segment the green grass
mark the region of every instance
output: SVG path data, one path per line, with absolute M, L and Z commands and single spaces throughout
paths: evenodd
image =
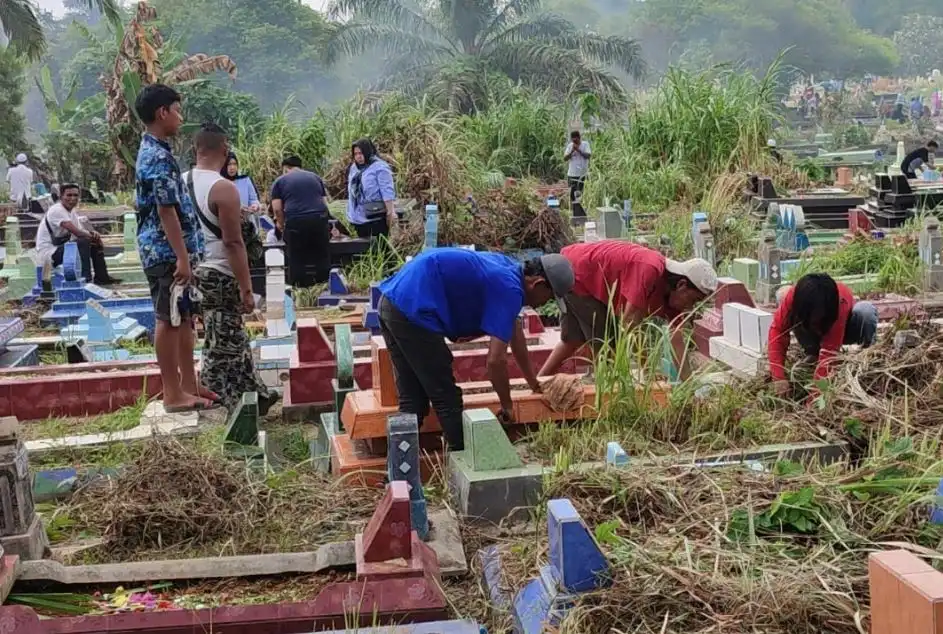
M 122 408 L 112 413 L 83 418 L 67 417 L 54 417 L 22 424 L 20 428 L 20 436 L 27 440 L 102 433 L 111 433 L 129 430 L 139 425 L 141 416 L 146 405 L 146 399 L 142 398 L 133 405 Z

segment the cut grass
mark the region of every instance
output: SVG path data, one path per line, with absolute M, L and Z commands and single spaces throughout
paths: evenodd
M 24 422 L 19 425 L 19 435 L 24 440 L 31 440 L 47 438 L 54 439 L 69 436 L 103 433 L 112 433 L 132 429 L 140 424 L 140 419 L 147 402 L 142 398 L 133 405 L 122 408 L 112 413 L 97 416 L 81 418 L 73 417 L 54 417 L 36 421 Z

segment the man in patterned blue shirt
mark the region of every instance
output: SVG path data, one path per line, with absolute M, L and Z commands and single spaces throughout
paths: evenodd
M 193 354 L 194 333 L 188 307 L 183 302 L 179 305 L 181 316 L 179 325 L 174 326 L 171 321 L 172 286 L 192 284 L 192 266 L 201 259 L 203 248 L 203 235 L 186 187 L 168 141 L 177 134 L 183 122 L 180 96 L 173 88 L 160 84 L 145 86 L 136 100 L 135 108 L 146 129 L 141 141 L 136 168 L 136 187 L 139 253 L 149 284 L 156 317 L 155 349 L 161 373 L 165 411 L 176 412 L 208 408 L 215 400 L 215 395 L 201 387 L 196 377 Z

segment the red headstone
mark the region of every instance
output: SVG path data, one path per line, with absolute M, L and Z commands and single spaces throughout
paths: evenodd
M 381 562 L 393 559 L 411 559 L 412 553 L 410 534 L 412 530 L 411 522 L 409 490 L 406 481 L 394 481 L 389 484 L 385 494 L 364 531 L 362 539 L 364 562 Z
M 297 341 L 299 362 L 303 364 L 328 361 L 334 361 L 334 351 L 326 335 L 319 325 L 316 319 L 303 319 L 297 321 Z

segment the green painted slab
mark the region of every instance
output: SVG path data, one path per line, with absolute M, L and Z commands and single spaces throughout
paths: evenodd
M 481 409 L 463 411 L 463 431 L 466 457 L 475 471 L 484 471 L 497 470 L 522 467 L 522 462 L 513 445 L 495 416 L 490 410 Z
M 759 272 L 759 262 L 751 258 L 737 258 L 732 261 L 731 270 L 732 276 L 743 283 L 749 290 L 755 290 Z
M 334 329 L 335 345 L 335 355 L 337 367 L 337 380 L 339 388 L 344 389 L 349 389 L 353 384 L 353 365 L 354 367 L 352 345 L 351 328 L 349 324 L 337 324 Z
M 243 395 L 239 404 L 232 414 L 226 431 L 225 442 L 248 446 L 257 446 L 258 440 L 258 397 L 256 392 L 248 392 Z

